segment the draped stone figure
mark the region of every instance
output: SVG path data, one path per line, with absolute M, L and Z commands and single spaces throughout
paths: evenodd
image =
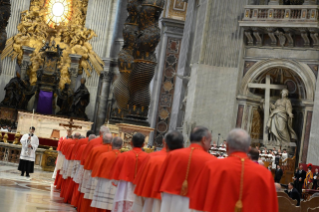
M 267 128 L 270 135 L 270 139 L 277 142 L 277 145 L 285 146 L 294 141 L 297 140 L 297 136 L 292 127 L 293 114 L 292 113 L 292 106 L 290 101 L 287 97 L 289 93 L 287 89 L 283 89 L 281 92 L 282 98 L 277 100 L 274 104 L 270 103 L 270 111 L 271 113 L 268 120 L 267 124 Z
M 65 86 L 63 90 L 57 89 L 57 96 L 58 94 L 57 104 L 60 108 L 60 111 L 56 114 L 59 115 L 65 115 L 69 116 L 69 114 L 70 114 L 73 101 L 73 93 L 69 86 L 70 86 L 69 84 L 65 84 Z
M 74 117 L 83 118 L 87 120 L 88 119 L 86 114 L 85 112 L 86 108 L 90 102 L 90 94 L 86 86 L 85 87 L 86 79 L 84 78 L 82 78 L 80 87 L 77 89 L 73 96 L 72 113 L 72 114 Z

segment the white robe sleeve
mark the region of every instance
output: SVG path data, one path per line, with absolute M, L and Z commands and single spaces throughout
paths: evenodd
M 23 147 L 24 151 L 27 151 L 28 147 L 28 146 L 27 142 L 28 144 L 27 140 L 28 138 L 28 134 L 25 134 L 25 136 L 24 134 L 20 140 L 20 141 L 22 145 L 22 149 Z
M 32 151 L 36 152 L 36 148 L 37 149 L 39 145 L 39 141 L 38 137 L 34 135 L 33 137 L 33 141 L 31 145 L 32 147 Z

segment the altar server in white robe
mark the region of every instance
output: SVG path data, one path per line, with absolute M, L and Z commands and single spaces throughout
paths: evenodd
M 35 155 L 36 149 L 37 149 L 39 144 L 39 140 L 37 136 L 34 134 L 35 128 L 31 126 L 28 134 L 24 134 L 21 139 L 20 141 L 22 145 L 22 149 L 20 155 L 20 159 L 19 163 L 18 170 L 21 171 L 21 177 L 22 175 L 23 177 L 26 172 L 26 177 L 30 177 L 30 175 L 29 174 L 34 172 L 34 164 L 36 153 Z

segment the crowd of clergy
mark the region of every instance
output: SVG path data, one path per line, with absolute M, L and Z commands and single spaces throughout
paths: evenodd
M 56 169 L 53 176 L 56 189 L 60 189 L 60 196 L 64 198 L 64 202 L 73 205 L 80 212 L 106 212 L 110 211 L 117 212 L 193 212 L 198 211 L 221 212 L 260 212 L 264 211 L 271 212 L 278 212 L 278 201 L 273 176 L 266 168 L 248 158 L 251 140 L 247 132 L 241 129 L 235 129 L 229 132 L 226 143 L 227 158 L 220 159 L 208 153 L 211 147 L 212 136 L 208 128 L 198 126 L 193 129 L 190 136 L 190 146 L 184 147 L 185 142 L 182 134 L 176 131 L 172 131 L 166 134 L 163 142 L 164 148 L 149 154 L 143 151 L 145 137 L 140 133 L 135 133 L 131 140 L 132 150 L 121 153 L 123 141 L 118 137 L 112 137 L 110 130 L 103 125 L 100 129 L 100 134 L 97 138 L 91 131 L 87 132 L 86 138 L 81 138 L 80 134 L 76 133 L 72 136 L 70 131 L 68 136 L 60 139 L 58 147 L 58 158 L 56 164 Z

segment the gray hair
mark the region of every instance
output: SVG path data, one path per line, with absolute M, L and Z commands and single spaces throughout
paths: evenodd
M 109 128 L 104 125 L 103 124 L 100 128 L 100 132 L 99 130 L 100 134 L 104 134 L 103 135 L 106 133 L 110 133 L 110 132 Z
M 120 149 L 122 146 L 123 142 L 122 138 L 118 137 L 114 137 L 113 139 L 112 146 L 113 149 Z
M 249 135 L 246 131 L 242 129 L 237 128 L 230 131 L 227 138 L 227 143 L 230 152 L 238 151 L 247 153 L 249 149 L 249 147 L 251 143 L 251 139 Z
M 104 133 L 102 137 L 103 141 L 104 144 L 108 144 L 112 143 L 112 134 L 108 132 L 107 132 L 105 133 Z
M 90 134 L 88 138 L 89 141 L 91 141 L 91 140 L 96 138 L 96 135 L 92 134 Z
M 74 136 L 75 139 L 80 139 L 81 135 L 80 133 L 75 133 Z

